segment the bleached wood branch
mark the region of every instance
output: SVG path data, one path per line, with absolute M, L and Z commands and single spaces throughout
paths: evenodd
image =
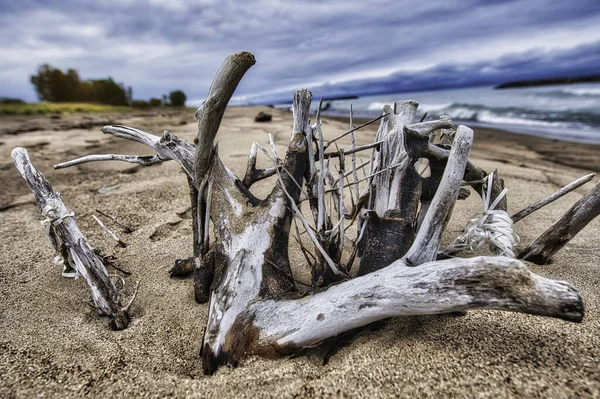
M 324 165 L 324 144 L 323 133 L 321 129 L 320 111 L 323 99 L 323 97 L 321 97 L 316 117 L 315 127 L 313 130 L 313 135 L 316 131 L 318 142 L 319 171 L 318 175 L 317 190 L 318 209 L 317 210 L 317 224 L 316 226 L 317 232 L 321 232 L 325 230 L 325 220 L 327 216 L 326 212 L 324 183 L 327 172 Z
M 473 131 L 465 126 L 460 125 L 457 129 L 454 141 L 443 176 L 435 195 L 429 207 L 413 244 L 405 256 L 407 264 L 414 266 L 435 260 L 442 235 L 458 195 L 467 163 L 470 150 L 473 140 Z
M 332 234 L 338 227 L 340 230 L 337 236 L 339 241 L 338 243 L 339 253 L 338 260 L 342 257 L 345 240 L 345 227 L 344 223 L 345 217 L 344 192 L 344 189 L 342 184 L 340 184 L 338 194 L 338 202 L 337 206 L 338 210 L 338 221 L 336 225 L 332 230 Z M 344 151 L 341 148 L 340 153 L 340 166 L 339 179 L 343 181 L 343 175 L 345 171 Z
M 95 209 L 96 212 L 101 215 L 108 218 L 126 233 L 130 233 L 134 231 L 135 230 L 131 227 L 124 224 L 120 221 L 114 216 L 108 214 L 98 209 Z
M 256 167 L 258 143 L 253 142 L 249 155 L 246 171 L 245 175 L 242 181 L 247 188 L 251 187 L 256 182 L 267 178 L 275 175 L 276 171 L 275 167 L 264 169 L 257 169 Z
M 526 248 L 518 254 L 518 258 L 523 259 L 538 264 L 545 264 L 549 262 L 552 256 L 573 238 L 591 221 L 600 214 L 600 181 L 594 188 L 578 201 L 557 221 Z
M 54 165 L 54 169 L 61 169 L 85 163 L 103 161 L 119 161 L 138 164 L 145 166 L 150 166 L 168 160 L 157 155 L 155 156 L 119 155 L 121 154 L 95 154 L 93 155 L 89 155 L 65 162 Z
M 171 159 L 174 160 L 180 164 L 188 176 L 195 178 L 193 171 L 194 167 L 193 163 L 195 150 L 194 146 L 164 130 L 162 138 L 135 128 L 117 125 L 104 126 L 101 130 L 103 133 L 112 135 L 116 137 L 134 141 L 143 144 L 157 152 L 159 155 L 153 156 L 115 155 L 111 154 L 105 155 L 90 155 L 70 161 L 55 165 L 54 168 L 58 169 L 72 166 L 86 162 L 101 161 L 109 161 L 113 160 L 137 163 L 147 166 L 156 163 Z
M 209 90 L 208 94 L 201 107 L 196 111 L 195 115 L 198 121 L 198 142 L 194 161 L 195 169 L 195 180 L 200 181 L 211 167 L 210 159 L 213 154 L 213 144 L 226 108 L 229 101 L 241 79 L 250 67 L 256 63 L 255 58 L 253 54 L 244 51 L 230 55 L 223 62 L 217 71 Z
M 126 306 L 121 305 L 121 296 L 115 285 L 110 279 L 104 265 L 99 257 L 94 253 L 92 248 L 77 226 L 72 213 L 70 213 L 60 198 L 59 194 L 54 191 L 46 178 L 33 166 L 27 152 L 24 148 L 15 148 L 11 154 L 15 165 L 34 194 L 46 223 L 58 241 L 58 245 L 66 250 L 69 256 L 64 262 L 71 262 L 71 266 L 81 275 L 90 288 L 93 306 L 102 315 L 111 317 L 110 327 L 118 331 L 126 328 L 131 321 Z
M 356 153 L 352 153 L 352 158 L 351 156 L 352 164 L 352 175 L 354 186 L 351 191 L 354 195 L 350 197 L 356 199 L 352 201 L 352 210 L 353 214 L 356 213 L 357 205 L 360 197 L 358 183 L 358 168 L 356 164 Z M 351 141 L 351 150 L 355 150 L 356 146 L 355 134 L 353 120 L 353 108 L 351 103 L 350 105 L 350 119 Z M 357 241 L 359 235 L 362 230 L 362 226 L 363 220 L 359 218 L 357 224 Z M 340 180 L 344 178 L 346 174 L 342 173 Z M 363 163 L 360 167 L 368 163 Z
M 108 235 L 116 241 L 119 245 L 120 246 L 124 248 L 128 245 L 122 241 L 121 241 L 119 237 L 104 225 L 104 224 L 99 218 L 94 215 L 92 215 L 92 217 Z
M 585 184 L 594 178 L 595 173 L 591 173 L 576 180 L 561 188 L 549 196 L 542 199 L 530 205 L 518 212 L 511 216 L 513 223 L 518 222 L 532 213 L 553 202 L 572 191 Z
M 425 263 L 418 268 L 407 268 L 401 259 L 376 272 L 335 285 L 323 292 L 297 300 L 266 300 L 251 304 L 249 313 L 253 315 L 253 325 L 260 333 L 260 344 L 266 351 L 289 352 L 304 347 L 314 346 L 325 339 L 378 320 L 396 316 L 434 314 L 477 309 L 491 309 L 512 311 L 559 318 L 580 323 L 584 313 L 582 300 L 575 288 L 567 282 L 551 280 L 531 273 L 523 263 L 506 257 L 478 257 L 465 259 L 461 258 Z

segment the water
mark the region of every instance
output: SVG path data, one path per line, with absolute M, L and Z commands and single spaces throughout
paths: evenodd
M 409 99 L 416 100 L 419 104 L 419 115 L 428 112 L 427 119 L 444 114 L 451 116 L 453 121 L 471 126 L 482 126 L 500 128 L 513 132 L 540 136 L 555 139 L 600 144 L 600 84 L 577 84 L 513 89 L 495 90 L 490 87 L 381 95 L 364 97 L 352 100 L 331 101 L 329 109 L 323 114 L 336 115 L 349 115 L 349 104 L 352 103 L 355 116 L 374 117 L 380 114 L 384 104 L 391 104 L 395 101 Z

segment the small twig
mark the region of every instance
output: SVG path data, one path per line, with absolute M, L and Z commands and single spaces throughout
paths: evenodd
M 326 144 L 324 148 L 326 149 L 334 142 L 358 130 L 379 120 L 389 115 L 388 113 L 384 113 L 379 116 L 355 128 L 353 128 L 346 132 L 331 140 Z
M 101 210 L 95 209 L 96 212 L 101 215 L 110 219 L 111 220 L 127 234 L 131 233 L 136 230 L 135 229 L 122 223 L 115 217 L 105 213 Z
M 324 181 L 325 177 L 324 164 L 324 144 L 323 133 L 320 126 L 321 122 L 320 117 L 320 110 L 323 99 L 323 97 L 321 97 L 318 110 L 317 111 L 315 126 L 316 126 L 316 130 L 319 134 L 318 148 L 319 164 L 319 177 L 317 189 L 318 209 L 318 222 L 316 227 L 318 232 L 324 231 L 325 226 L 326 210 L 324 194 Z
M 118 236 L 108 229 L 100 219 L 94 215 L 92 215 L 93 218 L 107 234 L 113 238 L 118 244 L 120 246 L 123 248 L 127 247 L 127 244 L 120 240 Z
M 487 182 L 487 176 L 486 174 L 486 178 L 475 180 L 465 181 L 461 182 L 461 186 L 473 186 L 477 185 L 484 184 Z
M 367 224 L 365 221 L 357 232 L 357 238 L 354 242 L 353 245 L 353 249 L 345 269 L 348 273 L 350 271 L 353 264 L 359 248 L 360 243 L 363 237 L 366 230 Z
M 352 172 L 354 184 L 354 188 L 353 193 L 357 202 L 359 197 L 359 191 L 357 181 L 358 183 L 358 176 L 356 162 L 356 152 L 352 152 L 352 158 L 351 156 L 352 166 Z M 352 130 L 351 137 L 351 150 L 355 150 L 356 148 L 355 136 L 355 132 Z M 353 108 L 351 103 L 350 105 L 350 130 L 354 129 L 353 122 Z
M 358 181 L 349 183 L 343 186 L 345 188 L 353 186 L 358 184 L 364 181 L 372 178 L 386 171 L 397 167 L 401 165 L 402 165 L 402 161 L 401 163 L 394 164 L 384 169 L 378 171 L 370 175 L 360 179 Z M 338 187 L 334 187 L 325 191 L 325 193 L 328 193 L 336 191 L 339 189 L 339 185 Z
M 345 155 L 349 155 L 352 154 L 362 151 L 374 148 L 378 148 L 384 141 L 383 140 L 381 141 L 377 141 L 373 143 L 360 146 L 358 146 L 345 152 Z M 327 159 L 332 157 L 336 157 L 340 154 L 337 152 L 329 152 L 323 154 L 323 158 Z
M 128 276 L 131 275 L 131 272 L 129 272 L 115 265 L 113 261 L 107 256 L 98 255 L 102 258 L 102 259 L 105 266 L 109 266 L 122 273 Z
M 128 311 L 136 298 L 139 291 L 141 280 L 139 280 L 136 282 L 136 286 L 133 294 L 132 297 L 128 303 L 123 309 L 126 311 Z
M 339 194 L 338 219 L 339 219 L 338 224 L 340 229 L 339 240 L 339 248 L 340 260 L 343 253 L 344 243 L 345 239 L 345 229 L 344 222 L 345 216 L 343 195 L 344 197 L 344 187 L 340 184 L 339 190 Z M 339 153 L 340 167 L 339 178 L 343 179 L 342 177 L 344 173 L 345 166 L 344 157 L 344 150 L 340 149 Z
M 304 246 L 302 242 L 301 237 L 302 233 L 300 231 L 297 223 L 296 218 L 293 218 L 294 225 L 296 233 L 296 239 L 305 257 L 310 268 L 314 267 L 312 263 L 309 258 L 308 260 L 308 256 L 309 254 L 316 263 L 316 257 L 306 248 Z

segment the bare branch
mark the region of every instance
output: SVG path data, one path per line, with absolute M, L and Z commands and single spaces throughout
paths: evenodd
M 249 188 L 256 182 L 267 178 L 272 176 L 276 174 L 275 167 L 264 169 L 256 169 L 256 164 L 257 150 L 260 144 L 253 142 L 250 152 L 246 171 L 245 175 L 242 181 L 247 188 Z
M 229 101 L 241 79 L 249 68 L 256 63 L 254 56 L 248 52 L 240 52 L 229 56 L 225 59 L 217 71 L 206 98 L 201 107 L 196 111 L 195 115 L 198 121 L 198 143 L 194 162 L 195 168 L 195 177 L 196 181 L 200 181 L 210 168 L 210 159 L 213 153 L 213 144 L 226 108 Z
M 545 264 L 549 262 L 552 256 L 573 238 L 591 221 L 600 214 L 600 181 L 591 191 L 573 205 L 565 214 L 518 255 L 518 258 L 523 259 L 538 264 Z
M 530 205 L 518 212 L 511 216 L 513 223 L 518 222 L 532 213 L 549 204 L 560 198 L 565 195 L 590 181 L 595 177 L 595 173 L 591 173 L 572 182 L 558 190 L 554 193 L 549 196 L 542 199 Z
M 118 154 L 96 154 L 92 155 L 89 155 L 65 162 L 57 164 L 52 167 L 55 169 L 61 169 L 85 163 L 101 161 L 120 161 L 138 164 L 145 166 L 150 166 L 168 160 L 157 155 L 153 156 L 122 155 Z
M 363 124 L 358 126 L 359 127 L 352 128 L 348 131 L 342 134 L 331 140 L 325 145 L 324 149 L 326 149 L 332 144 L 336 141 L 356 131 L 377 121 L 389 115 L 388 113 L 382 113 L 381 115 Z
M 187 174 L 194 179 L 194 170 L 193 159 L 195 150 L 194 146 L 182 140 L 166 131 L 164 131 L 162 137 L 156 136 L 138 129 L 117 125 L 104 126 L 101 130 L 103 133 L 141 143 L 151 148 L 157 152 L 159 157 L 163 160 L 172 159 L 179 163 Z
M 92 215 L 92 217 L 108 235 L 116 241 L 119 245 L 120 246 L 124 248 L 127 247 L 127 244 L 120 240 L 118 236 L 108 229 L 100 219 L 94 215 Z
M 383 141 L 377 141 L 373 143 L 360 146 L 356 146 L 356 147 L 345 152 L 345 155 L 349 155 L 366 150 L 374 148 L 379 148 Z M 337 152 L 329 152 L 323 154 L 323 159 L 328 159 L 334 157 L 336 157 L 340 154 Z
M 407 264 L 414 266 L 434 260 L 437 254 L 441 238 L 459 192 L 473 139 L 473 130 L 461 125 L 458 128 L 442 179 L 413 244 L 405 256 Z
M 120 330 L 126 328 L 130 321 L 127 311 L 121 304 L 121 297 L 115 285 L 110 279 L 102 260 L 97 256 L 79 229 L 72 214 L 68 210 L 60 198 L 59 194 L 54 191 L 48 181 L 32 164 L 27 152 L 24 148 L 15 148 L 11 153 L 14 163 L 35 196 L 49 231 L 53 232 L 57 245 L 66 249 L 68 256 L 64 261 L 69 263 L 83 278 L 90 288 L 94 308 L 102 315 L 111 317 L 110 328 Z
M 126 233 L 130 233 L 134 231 L 134 228 L 131 227 L 126 225 L 121 222 L 115 217 L 104 212 L 98 209 L 95 209 L 96 212 L 101 215 L 110 219 Z
M 442 129 L 447 129 L 452 128 L 453 124 L 451 119 L 445 116 L 441 116 L 440 118 L 435 120 L 406 125 L 405 128 L 406 129 L 413 131 L 422 136 L 427 136 L 437 130 Z
M 318 132 L 318 146 L 319 168 L 317 187 L 318 213 L 316 229 L 320 232 L 325 230 L 326 207 L 325 204 L 325 195 L 324 186 L 326 173 L 324 165 L 324 144 L 323 133 L 321 129 L 320 111 L 323 99 L 323 97 L 321 97 L 317 112 L 314 132 Z

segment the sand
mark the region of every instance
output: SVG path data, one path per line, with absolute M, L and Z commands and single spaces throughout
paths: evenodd
M 170 279 L 167 272 L 176 258 L 190 256 L 191 232 L 186 179 L 173 161 L 147 168 L 117 162 L 88 164 L 59 171 L 52 170 L 52 164 L 90 153 L 151 153 L 142 146 L 101 134 L 97 126 L 109 121 L 136 127 L 159 134 L 164 129 L 190 141 L 196 136 L 192 111 L 179 112 L 80 116 L 51 119 L 47 117 L 6 117 L 1 120 L 0 211 L 0 255 L 0 397 L 234 397 L 495 397 L 600 397 L 600 253 L 599 248 L 600 220 L 595 220 L 558 253 L 552 265 L 529 267 L 542 276 L 570 281 L 579 288 L 586 305 L 584 323 L 576 324 L 548 318 L 494 311 L 471 311 L 463 316 L 448 315 L 395 318 L 376 331 L 363 332 L 322 366 L 328 348 L 316 348 L 294 358 L 268 359 L 248 358 L 237 369 L 223 368 L 212 377 L 203 376 L 198 353 L 208 308 L 194 303 L 191 280 Z M 118 258 L 118 265 L 133 274 L 125 280 L 124 296 L 130 295 L 136 279 L 142 279 L 141 290 L 132 310 L 133 322 L 126 331 L 110 332 L 106 319 L 99 318 L 85 302 L 89 296 L 84 281 L 61 278 L 59 268 L 52 263 L 53 250 L 43 234 L 32 195 L 10 160 L 10 149 L 25 145 L 38 169 L 44 173 L 70 209 L 76 212 L 79 226 L 94 246 Z M 476 128 L 472 158 L 485 170 L 499 169 L 509 189 L 509 211 L 516 211 L 590 171 L 600 170 L 599 147 L 556 142 Z M 252 140 L 267 145 L 268 133 L 275 133 L 279 152 L 283 154 L 291 126 L 290 113 L 260 107 L 228 109 L 218 138 L 221 157 L 236 174 L 242 175 Z M 593 186 L 588 184 L 514 226 L 522 241 L 520 249 L 530 242 Z M 96 208 L 112 214 L 137 229 L 129 235 L 118 232 L 128 248 L 119 248 L 90 218 Z M 457 204 L 445 240 L 446 244 L 461 231 L 470 216 L 481 209 L 477 194 Z M 325 134 L 330 138 L 345 130 L 347 123 L 328 119 L 324 124 Z M 293 251 L 296 278 L 305 281 L 308 275 L 302 259 Z M 260 109 L 274 114 L 272 123 L 255 123 L 252 118 Z M 367 128 L 358 135 L 359 144 L 371 142 L 375 130 Z M 270 181 L 253 189 L 258 195 L 266 193 Z

